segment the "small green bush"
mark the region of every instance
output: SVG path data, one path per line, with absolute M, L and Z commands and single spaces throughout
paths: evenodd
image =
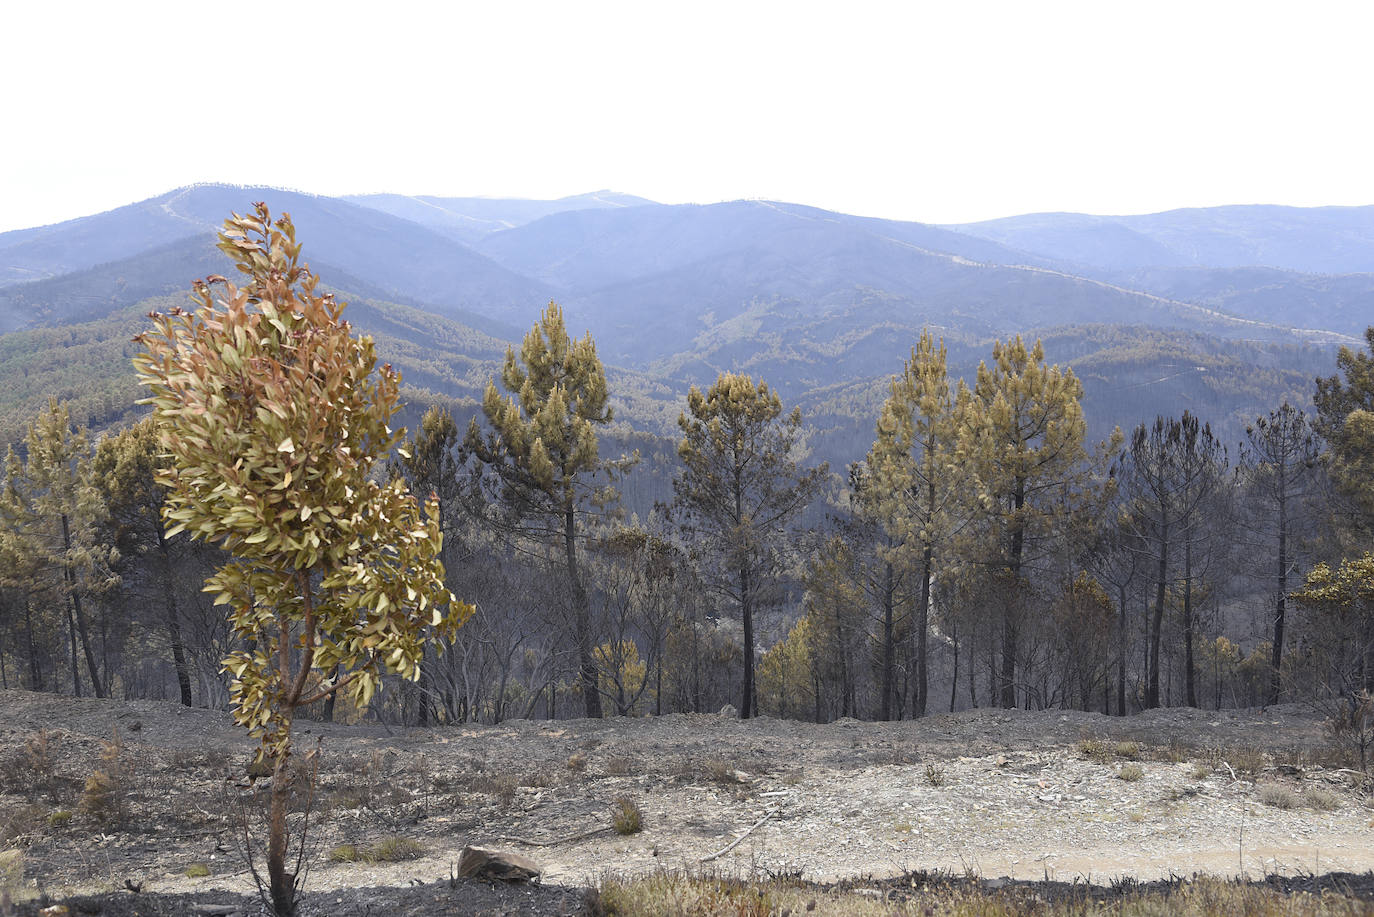
M 204 878 L 209 876 L 211 872 L 208 866 L 203 863 L 198 862 L 192 864 L 185 869 L 184 874 L 187 878 Z
M 330 850 L 328 856 L 329 862 L 345 862 L 350 863 L 360 861 L 360 854 L 356 845 L 349 843 L 345 843 L 337 846 Z
M 419 858 L 425 854 L 427 848 L 420 841 L 402 836 L 394 835 L 383 838 L 373 845 L 359 846 L 350 842 L 333 847 L 327 856 L 331 862 L 350 863 L 374 863 L 395 862 Z
M 367 858 L 373 862 L 394 862 L 415 859 L 423 856 L 426 851 L 424 844 L 417 840 L 399 835 L 394 835 L 382 839 L 367 849 Z

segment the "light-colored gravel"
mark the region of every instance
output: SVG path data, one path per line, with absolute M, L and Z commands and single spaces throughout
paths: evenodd
M 309 882 L 316 889 L 399 884 L 444 876 L 466 843 L 497 844 L 526 852 L 544 865 L 547 881 L 576 885 L 604 873 L 694 866 L 757 825 L 735 848 L 710 864 L 733 873 L 759 870 L 819 880 L 937 869 L 1022 878 L 1149 878 L 1210 873 L 1367 871 L 1374 868 L 1374 811 L 1349 772 L 1317 763 L 1325 739 L 1319 721 L 1299 706 L 1260 711 L 1165 710 L 1122 719 L 1076 712 L 974 711 L 891 724 L 844 721 L 822 726 L 763 718 L 745 723 L 709 714 L 595 721 L 521 722 L 424 730 L 301 724 L 301 749 L 324 739 L 320 797 L 329 801 L 314 834 L 321 844 Z M 224 714 L 151 702 L 119 703 L 0 691 L 0 754 L 13 760 L 26 737 L 43 727 L 61 731 L 62 769 L 73 782 L 92 767 L 101 741 L 119 724 L 134 778 L 130 820 L 121 829 L 99 827 L 78 813 L 63 830 L 41 829 L 28 839 L 30 869 L 67 888 L 118 885 L 127 878 L 159 891 L 251 886 L 232 848 L 232 819 L 224 814 L 249 790 L 236 784 L 251 746 Z M 336 843 L 365 841 L 392 832 L 424 841 L 426 857 L 393 865 L 328 864 L 322 854 Z M 645 830 L 628 838 L 609 833 L 552 846 L 528 847 L 510 839 L 557 840 L 607 823 L 611 801 L 625 794 L 643 808 Z M 1125 758 L 1086 758 L 1079 747 L 1084 739 L 1139 742 L 1141 779 L 1118 779 Z M 1260 802 L 1260 788 L 1271 783 L 1289 789 L 1299 805 L 1283 810 Z M 1329 791 L 1330 811 L 1301 804 L 1310 786 Z M 10 791 L 0 806 L 59 804 Z M 181 875 L 190 861 L 208 863 L 214 875 L 198 880 Z

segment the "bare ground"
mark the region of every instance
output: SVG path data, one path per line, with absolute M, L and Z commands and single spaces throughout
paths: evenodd
M 581 888 L 608 871 L 624 875 L 667 867 L 831 881 L 889 877 L 924 870 L 1029 880 L 1150 880 L 1194 874 L 1300 876 L 1374 871 L 1374 811 L 1355 774 L 1331 756 L 1321 724 L 1306 708 L 1285 706 L 1247 711 L 1163 710 L 1123 719 L 1076 712 L 974 711 L 891 724 L 842 721 L 829 725 L 678 714 L 657 718 L 508 723 L 420 730 L 298 723 L 297 750 L 320 748 L 308 882 L 312 912 L 337 915 L 382 911 L 417 913 L 575 913 L 583 906 Z M 22 850 L 22 893 L 92 894 L 127 888 L 125 900 L 145 913 L 190 913 L 190 899 L 150 896 L 240 894 L 254 889 L 239 849 L 243 811 L 254 812 L 264 790 L 243 776 L 253 746 L 225 714 L 156 702 L 112 702 L 0 690 L 0 845 Z M 542 888 L 448 881 L 451 866 L 467 843 L 520 850 L 545 868 Z M 82 809 L 83 787 L 117 726 L 123 782 L 105 812 Z M 399 862 L 335 862 L 341 844 L 362 850 L 396 836 L 420 842 L 419 856 Z M 644 831 L 624 837 L 606 829 L 618 797 L 627 797 L 642 808 Z M 46 764 L 31 740 L 49 729 Z M 400 911 L 392 907 L 402 894 L 422 897 Z

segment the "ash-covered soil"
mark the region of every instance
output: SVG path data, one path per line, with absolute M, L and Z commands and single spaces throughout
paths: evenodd
M 1162 710 L 1123 719 L 1070 711 L 975 711 L 886 724 L 844 720 L 828 725 L 683 714 L 655 718 L 530 722 L 420 729 L 297 723 L 298 761 L 319 748 L 309 835 L 309 912 L 329 915 L 374 914 L 579 913 L 584 887 L 606 873 L 633 874 L 665 868 L 793 877 L 820 882 L 909 875 L 913 871 L 1059 881 L 1155 880 L 1195 873 L 1295 877 L 1374 870 L 1374 811 L 1358 777 L 1331 749 L 1319 719 L 1304 707 L 1244 711 Z M 253 745 L 225 714 L 157 702 L 115 702 L 0 690 L 0 848 L 10 848 L 12 882 L 22 896 L 120 893 L 118 914 L 195 913 L 192 901 L 252 907 L 253 884 L 241 852 L 244 820 L 256 831 L 266 787 L 244 776 Z M 448 880 L 461 848 L 472 844 L 517 850 L 542 864 L 544 886 L 507 886 Z M 117 771 L 116 790 L 101 807 L 81 804 L 88 777 L 100 769 Z M 642 810 L 643 831 L 623 837 L 610 829 L 613 806 L 624 797 Z M 310 784 L 303 767 L 297 790 L 303 808 Z M 116 727 L 121 750 L 108 749 Z

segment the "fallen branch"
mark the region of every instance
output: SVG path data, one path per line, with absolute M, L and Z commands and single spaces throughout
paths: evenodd
M 541 841 L 515 836 L 502 836 L 501 840 L 518 843 L 529 846 L 540 847 L 551 847 L 580 840 L 613 830 L 612 826 L 606 825 L 564 837 L 546 841 Z
M 702 858 L 698 862 L 703 864 L 717 859 L 735 848 L 757 829 L 781 811 L 781 806 L 768 812 L 736 839 L 721 850 Z

